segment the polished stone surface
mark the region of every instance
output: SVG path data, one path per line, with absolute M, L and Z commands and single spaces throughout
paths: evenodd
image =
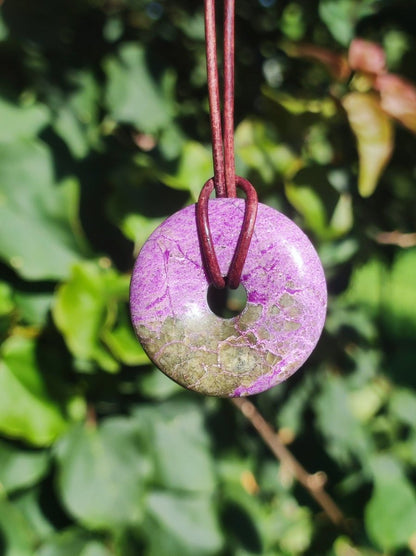
M 203 267 L 195 220 L 195 204 L 174 214 L 155 230 L 143 247 L 136 261 L 131 282 L 130 299 L 132 322 L 137 336 L 150 358 L 168 376 L 186 388 L 208 395 L 231 397 L 255 394 L 272 387 L 286 379 L 302 365 L 314 348 L 319 338 L 325 321 L 327 294 L 324 274 L 318 255 L 307 237 L 293 222 L 277 211 L 263 204 L 259 204 L 255 229 L 243 272 L 241 282 L 247 293 L 247 304 L 240 314 L 228 320 L 215 315 L 210 309 L 207 302 L 208 281 Z M 240 199 L 214 199 L 209 202 L 209 216 L 213 239 L 221 271 L 226 276 L 233 255 L 244 215 L 244 201 Z

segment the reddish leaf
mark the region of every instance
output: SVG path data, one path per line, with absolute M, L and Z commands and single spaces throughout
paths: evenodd
M 352 130 L 356 137 L 359 156 L 359 178 L 358 189 L 362 197 L 368 197 L 374 192 L 381 174 L 390 159 L 393 147 L 393 127 L 390 119 L 380 106 L 379 99 L 373 94 L 354 92 L 345 96 L 342 100 L 343 107 L 346 111 Z
M 358 38 L 352 41 L 349 48 L 348 57 L 348 63 L 353 70 L 374 74 L 382 74 L 386 72 L 386 60 L 384 51 L 382 47 L 375 43 Z
M 319 62 L 324 65 L 334 78 L 340 81 L 344 81 L 347 80 L 351 72 L 346 59 L 344 55 L 332 51 L 328 49 L 309 44 L 291 44 L 285 47 L 286 52 L 289 56 L 296 57 L 302 57 L 311 59 Z
M 416 89 L 414 85 L 399 76 L 392 74 L 379 75 L 375 82 L 375 88 L 380 92 L 382 109 L 388 114 L 396 119 L 413 132 L 416 133 Z

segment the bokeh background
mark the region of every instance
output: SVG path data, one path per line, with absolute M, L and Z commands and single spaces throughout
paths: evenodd
M 220 555 L 311 556 L 416 555 L 416 163 L 416 74 L 415 1 L 387 0 L 237 0 L 236 135 L 237 171 L 255 184 L 261 200 L 293 218 L 310 236 L 322 259 L 328 280 L 329 306 L 325 331 L 312 357 L 290 381 L 251 399 L 291 454 L 325 486 L 345 518 L 337 526 L 294 478 L 289 467 L 275 458 L 243 414 L 227 400 L 207 398 L 184 391 L 151 366 L 132 334 L 127 306 L 129 278 L 134 259 L 149 233 L 167 216 L 194 200 L 212 171 L 204 53 L 203 0 L 54 0 L 5 0 L 0 4 L 0 554 L 7 556 L 197 556 Z M 377 44 L 352 42 L 357 36 Z

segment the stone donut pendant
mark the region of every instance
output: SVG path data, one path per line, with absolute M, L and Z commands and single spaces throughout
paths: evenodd
M 323 269 L 315 249 L 304 233 L 286 216 L 259 202 L 256 224 L 240 282 L 247 292 L 247 303 L 242 312 L 233 318 L 226 319 L 213 314 L 206 300 L 209 284 L 203 265 L 195 218 L 196 205 L 189 206 L 172 215 L 154 231 L 142 248 L 135 264 L 131 283 L 130 300 L 132 322 L 137 336 L 147 354 L 159 369 L 183 387 L 207 395 L 223 397 L 234 397 L 256 394 L 272 387 L 288 378 L 304 363 L 314 348 L 321 334 L 326 314 L 327 292 Z M 209 201 L 208 208 L 210 226 L 221 273 L 226 276 L 235 250 L 244 215 L 244 200 L 237 198 L 217 198 Z

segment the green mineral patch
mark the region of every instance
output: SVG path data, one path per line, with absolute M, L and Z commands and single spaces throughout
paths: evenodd
M 263 363 L 263 359 L 261 355 L 257 350 L 247 346 L 240 347 L 231 345 L 225 343 L 221 345 L 219 352 L 219 356 L 221 368 L 226 372 L 235 373 L 244 373 L 253 372 L 258 364 L 260 367 Z
M 262 326 L 263 327 L 260 327 L 257 333 L 258 339 L 261 340 L 269 340 L 270 338 L 270 333 L 268 329 L 266 327 Z
M 172 341 L 180 341 L 185 338 L 186 330 L 184 325 L 181 320 L 173 317 L 167 317 L 164 322 L 160 334 L 160 340 L 164 343 L 168 343 Z
M 255 334 L 251 332 L 248 332 L 244 337 L 249 343 L 255 346 L 258 342 L 258 340 Z
M 159 333 L 142 325 L 135 328 L 144 346 L 146 351 L 163 372 L 182 385 L 208 395 L 229 396 L 241 385 L 248 387 L 261 376 L 269 371 L 281 358 L 266 351 L 259 350 L 258 340 L 271 336 L 265 327 L 260 328 L 258 337 L 251 331 L 240 333 L 237 326 L 244 330 L 255 324 L 262 315 L 262 305 L 250 304 L 240 318 L 222 319 L 213 315 L 209 315 L 199 321 L 185 320 L 169 317 L 159 326 Z
M 285 308 L 287 307 L 291 307 L 294 303 L 294 299 L 290 294 L 286 293 L 285 293 L 280 297 L 279 302 L 280 306 Z
M 282 360 L 282 357 L 278 355 L 276 355 L 270 352 L 268 352 L 266 356 L 266 362 L 272 367 L 273 367 Z
M 283 325 L 283 330 L 286 331 L 293 331 L 299 329 L 301 325 L 300 324 L 299 322 L 289 321 L 285 321 Z
M 272 316 L 278 315 L 280 312 L 280 308 L 278 306 L 274 305 L 273 305 L 269 308 L 268 313 L 271 317 Z
M 242 313 L 238 319 L 238 324 L 239 328 L 243 330 L 248 328 L 252 325 L 258 321 L 262 314 L 262 306 L 258 304 L 248 303 L 246 310 Z
M 189 356 L 189 349 L 187 345 L 181 342 L 175 342 L 165 346 L 162 352 L 158 357 L 158 363 L 162 366 L 168 368 L 172 368 L 179 364 L 181 364 L 186 361 Z
M 203 353 L 199 352 L 191 353 L 188 359 L 179 363 L 169 375 L 175 380 L 189 387 L 191 387 L 197 382 L 204 377 L 209 369 L 206 368 L 210 366 L 206 360 L 204 360 Z M 167 367 L 168 370 L 171 367 Z

